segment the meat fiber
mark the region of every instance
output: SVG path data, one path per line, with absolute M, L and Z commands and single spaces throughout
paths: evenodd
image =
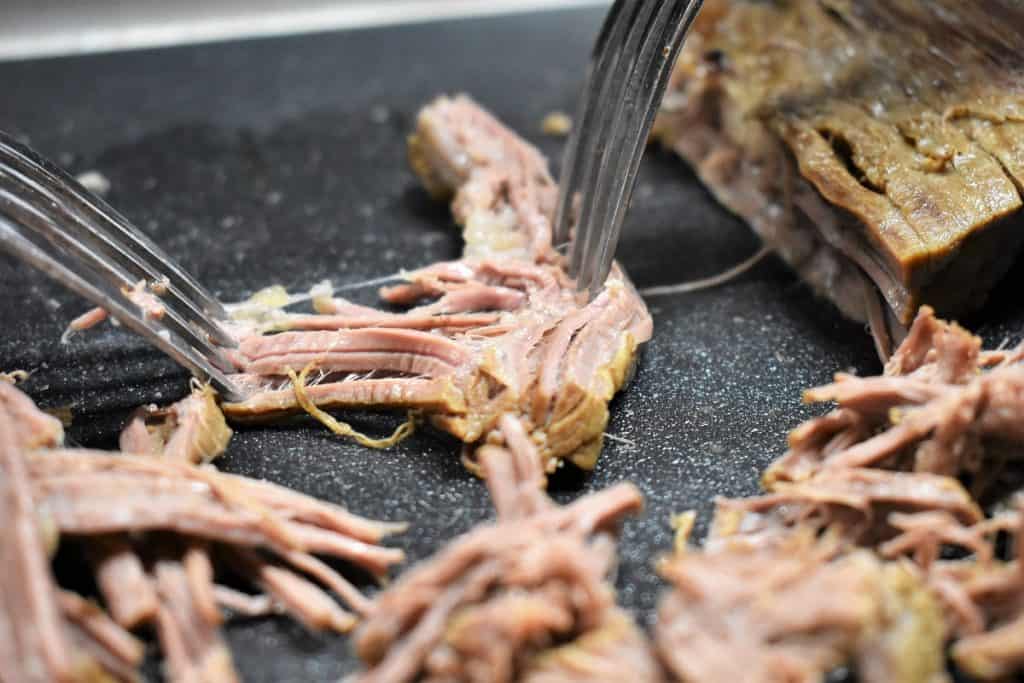
M 661 681 L 661 674 L 643 635 L 624 612 L 617 607 L 607 578 L 614 561 L 615 546 L 609 535 L 623 516 L 640 508 L 640 495 L 631 485 L 622 485 L 588 496 L 567 507 L 560 508 L 544 495 L 543 461 L 519 420 L 507 414 L 501 419 L 500 432 L 504 445 L 489 444 L 481 448 L 479 456 L 498 515 L 497 522 L 482 526 L 457 539 L 430 560 L 412 569 L 377 599 L 370 616 L 357 632 L 356 648 L 369 669 L 358 678 L 362 683 L 416 681 L 542 682 L 587 681 Z
M 381 291 L 385 302 L 410 308 L 404 313 L 383 312 L 324 295 L 314 296 L 315 315 L 270 315 L 261 331 L 277 331 L 277 335 L 248 334 L 233 357 L 239 373 L 234 379 L 255 392 L 249 400 L 223 407 L 234 420 L 265 420 L 301 411 L 301 399 L 288 375 L 313 367 L 319 375 L 303 392 L 319 408 L 393 408 L 419 410 L 435 425 L 467 443 L 466 463 L 477 470 L 475 452 L 507 413 L 520 417 L 540 447 L 548 470 L 564 458 L 587 470 L 593 467 L 602 446 L 610 399 L 629 379 L 638 347 L 651 336 L 651 319 L 644 304 L 619 267 L 614 268 L 603 291 L 590 303 L 576 291 L 551 243 L 551 218 L 557 191 L 541 155 L 466 97 L 441 98 L 423 110 L 409 148 L 412 162 L 427 188 L 439 196 L 453 196 L 453 211 L 467 241 L 464 259 L 428 266 L 404 275 L 405 282 Z
M 838 666 L 853 666 L 862 681 L 944 681 L 944 645 L 959 669 L 978 679 L 996 680 L 1024 671 L 1024 555 L 1024 499 L 1005 497 L 1021 481 L 1013 476 L 1024 441 L 1024 345 L 1009 350 L 981 351 L 981 341 L 958 326 L 936 319 L 931 309 L 924 306 L 880 377 L 838 375 L 834 384 L 806 392 L 807 401 L 839 403 L 834 411 L 804 423 L 790 434 L 790 450 L 767 470 L 763 480 L 767 493 L 753 498 L 718 500 L 706 545 L 701 551 L 683 548 L 661 568 L 673 588 L 662 601 L 656 637 L 663 660 L 681 680 L 812 681 Z
M 27 397 L 15 397 L 13 386 L 0 383 L 5 398 L 0 403 L 0 504 L 3 508 L 3 536 L 0 543 L 0 680 L 30 683 L 68 682 L 103 679 L 132 680 L 131 670 L 142 660 L 142 647 L 113 623 L 87 614 L 79 599 L 59 590 L 50 572 L 49 555 L 56 547 L 55 523 L 34 493 L 26 463 L 26 442 L 34 441 L 37 419 L 29 420 L 23 428 L 18 418 L 25 413 Z
M 913 571 L 897 563 L 883 563 L 867 550 L 842 555 L 830 538 L 818 539 L 806 527 L 793 533 L 743 534 L 712 537 L 701 551 L 683 549 L 661 565 L 660 571 L 673 587 L 659 607 L 656 640 L 661 658 L 680 682 L 736 681 L 811 683 L 823 680 L 830 670 L 852 666 L 864 683 L 917 683 L 945 681 L 944 630 L 939 605 Z
M 805 399 L 814 402 L 835 401 L 839 407 L 827 416 L 804 424 L 790 435 L 790 451 L 766 472 L 765 483 L 770 490 L 780 482 L 797 482 L 821 472 L 844 468 L 878 466 L 939 475 L 969 477 L 973 491 L 980 496 L 995 479 L 1002 460 L 1015 458 L 1014 449 L 1002 447 L 1024 442 L 1024 347 L 1004 352 L 981 352 L 981 341 L 958 326 L 938 321 L 929 307 L 921 310 L 907 337 L 879 377 L 860 378 L 844 374 L 837 375 L 835 383 L 806 392 Z
M 154 455 L 195 464 L 206 464 L 222 454 L 226 448 L 232 434 L 216 401 L 214 392 L 207 386 L 196 386 L 188 397 L 163 410 L 152 406 L 139 409 L 122 432 L 119 444 L 122 452 L 144 455 Z
M 889 332 L 898 340 L 922 303 L 950 316 L 977 307 L 1017 254 L 1022 240 L 1020 191 L 1024 184 L 1024 42 L 1018 29 L 1024 24 L 1024 8 L 1012 0 L 920 2 L 916 0 L 784 0 L 769 3 L 746 0 L 713 0 L 706 3 L 685 48 L 656 128 L 656 136 L 690 162 L 721 202 L 742 217 L 808 281 L 851 318 L 872 323 L 887 354 Z
M 43 416 L 29 399 L 7 384 L 0 407 L 0 494 L 8 508 L 7 538 L 0 545 L 0 559 L 9 565 L 0 586 L 0 628 L 9 651 L 0 665 L 23 669 L 0 670 L 2 680 L 84 680 L 82 672 L 106 670 L 116 678 L 133 679 L 143 651 L 123 629 L 153 624 L 166 658 L 166 673 L 171 681 L 231 682 L 238 679 L 221 633 L 222 607 L 252 604 L 260 600 L 215 586 L 216 569 L 222 564 L 270 595 L 268 611 L 289 613 L 310 628 L 349 631 L 370 609 L 369 599 L 316 555 L 342 559 L 380 578 L 404 557 L 400 550 L 380 546 L 380 540 L 404 526 L 374 522 L 284 488 L 192 465 L 174 446 L 195 436 L 197 425 L 187 401 L 205 402 L 208 396 L 200 389 L 175 412 L 182 420 L 167 432 L 165 450 L 142 456 L 67 449 L 52 441 L 49 448 L 29 448 L 21 444 L 36 442 Z M 48 554 L 56 548 L 57 540 L 84 547 L 111 618 L 97 608 L 84 608 L 80 598 L 62 594 L 50 578 Z

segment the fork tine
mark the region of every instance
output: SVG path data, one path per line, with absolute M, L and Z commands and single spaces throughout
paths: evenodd
M 653 0 L 649 3 L 655 10 L 649 24 L 642 32 L 637 54 L 614 128 L 608 134 L 611 140 L 619 142 L 613 150 L 614 156 L 605 167 L 608 172 L 597 180 L 593 196 L 599 207 L 594 219 L 595 225 L 602 230 L 602 238 L 596 252 L 586 254 L 585 262 L 591 269 L 580 276 L 580 286 L 595 294 L 603 285 L 611 266 L 626 212 L 629 206 L 650 130 L 686 33 L 704 0 L 679 0 L 663 2 Z
M 69 214 L 81 216 L 81 237 L 106 254 L 132 276 L 134 283 L 143 280 L 156 283 L 166 278 L 168 292 L 162 297 L 166 303 L 182 312 L 182 317 L 200 326 L 219 344 L 233 347 L 237 341 L 210 317 L 228 318 L 222 305 L 172 259 L 146 237 L 133 228 L 129 222 L 114 209 L 82 187 L 65 172 L 23 145 L 0 132 L 0 159 L 19 175 L 21 182 L 31 185 L 38 192 L 48 197 L 53 204 L 66 206 Z
M 600 105 L 610 101 L 622 88 L 623 72 L 619 67 L 624 55 L 625 46 L 638 11 L 643 8 L 641 3 L 620 1 L 625 6 L 616 13 L 615 20 L 594 66 L 597 77 L 585 96 L 586 106 L 590 112 L 586 120 L 587 131 L 581 132 L 580 145 L 576 162 L 582 169 L 578 178 L 578 186 L 584 199 L 575 228 L 570 259 L 569 272 L 573 277 L 577 277 L 582 264 L 580 256 L 591 251 L 593 242 L 597 238 L 590 217 L 593 209 L 590 190 L 593 186 L 610 141 L 605 136 L 607 125 L 607 117 L 603 115 L 606 108 Z
M 625 11 L 625 3 L 620 0 L 616 0 L 605 19 L 593 49 L 577 105 L 576 117 L 565 150 L 561 171 L 559 200 L 556 212 L 553 240 L 553 244 L 567 243 L 571 238 L 571 229 L 574 200 L 587 157 L 579 151 L 589 148 L 592 129 L 592 120 L 598 109 L 591 104 L 591 94 L 595 89 L 595 77 L 602 74 L 596 67 L 604 56 L 605 48 L 612 32 L 619 25 L 620 15 Z
M 242 400 L 244 395 L 225 374 L 211 364 L 199 353 L 185 344 L 168 330 L 144 318 L 122 302 L 117 294 L 109 291 L 105 281 L 90 274 L 90 278 L 86 279 L 49 255 L 19 230 L 17 221 L 12 221 L 0 214 L 0 242 L 16 255 L 92 302 L 109 310 L 125 325 L 145 338 L 195 375 L 207 378 L 219 392 L 229 400 Z
M 571 250 L 569 271 L 576 277 L 578 288 L 594 295 L 602 286 L 610 269 L 624 216 L 635 185 L 637 171 L 660 99 L 663 95 L 674 63 L 686 33 L 704 0 L 642 0 L 629 15 L 628 34 L 619 36 L 625 56 L 613 61 L 604 60 L 619 72 L 597 78 L 605 84 L 613 84 L 609 92 L 591 88 L 586 98 L 588 106 L 601 111 L 600 119 L 588 119 L 598 142 L 577 150 L 576 166 L 587 164 L 596 171 L 583 174 L 579 188 L 584 200 Z M 604 49 L 614 49 L 615 45 L 609 40 Z
M 600 136 L 607 141 L 600 158 L 595 161 L 596 173 L 591 178 L 591 185 L 585 187 L 588 211 L 581 213 L 581 223 L 586 223 L 584 231 L 588 238 L 580 243 L 573 253 L 574 272 L 579 289 L 593 293 L 598 265 L 595 259 L 606 239 L 608 209 L 614 197 L 599 189 L 609 187 L 622 171 L 623 141 L 623 123 L 631 120 L 639 95 L 634 77 L 643 48 L 658 17 L 658 5 L 664 9 L 668 4 L 654 0 L 641 0 L 625 38 L 624 57 L 618 65 L 619 73 L 614 81 L 618 86 L 604 102 Z
M 65 255 L 86 266 L 95 279 L 102 279 L 107 285 L 107 291 L 116 293 L 110 298 L 120 303 L 123 299 L 122 289 L 135 284 L 131 275 L 78 240 L 76 233 L 83 221 L 78 217 L 61 211 L 59 202 L 42 202 L 35 188 L 19 183 L 15 192 L 0 184 L 0 212 L 19 225 L 32 226 L 35 237 L 34 243 L 42 239 Z M 213 345 L 207 335 L 186 322 L 172 307 L 165 306 L 166 312 L 161 321 L 163 326 L 225 370 L 232 365 L 219 348 Z M 16 179 L 9 168 L 0 167 L 0 180 Z M 98 304 L 106 309 L 111 300 L 104 300 Z

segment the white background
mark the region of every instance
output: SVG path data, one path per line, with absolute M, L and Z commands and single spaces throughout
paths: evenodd
M 0 59 L 7 59 L 213 41 L 249 36 L 261 36 L 308 32 L 349 27 L 420 21 L 451 17 L 608 4 L 608 0 L 0 0 Z

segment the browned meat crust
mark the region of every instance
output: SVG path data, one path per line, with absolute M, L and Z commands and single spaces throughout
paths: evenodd
M 682 550 L 664 564 L 662 573 L 675 585 L 662 604 L 657 635 L 662 657 L 683 680 L 732 680 L 736 662 L 757 662 L 758 680 L 814 680 L 838 665 L 855 665 L 861 681 L 943 680 L 943 645 L 952 639 L 952 657 L 960 669 L 979 679 L 996 680 L 1024 668 L 1024 574 L 1021 570 L 1024 526 L 1024 499 L 1011 499 L 986 518 L 981 505 L 1004 499 L 1010 472 L 1024 439 L 1024 345 L 1008 351 L 981 351 L 981 341 L 958 326 L 937 320 L 930 308 L 924 307 L 881 377 L 861 378 L 840 374 L 833 384 L 806 392 L 807 401 L 836 401 L 838 408 L 799 427 L 790 434 L 790 450 L 764 474 L 765 496 L 718 501 L 709 540 L 702 552 Z M 707 637 L 707 633 L 723 634 L 728 646 Z
M 466 256 L 458 261 L 435 264 L 407 274 L 405 283 L 381 291 L 386 302 L 413 307 L 403 314 L 384 313 L 336 298 L 317 297 L 315 315 L 277 315 L 271 322 L 278 335 L 247 335 L 234 357 L 242 384 L 257 390 L 252 399 L 223 407 L 232 420 L 262 420 L 300 411 L 298 397 L 287 375 L 313 365 L 321 375 L 304 393 L 320 408 L 397 408 L 421 410 L 434 424 L 468 444 L 466 463 L 475 468 L 473 452 L 497 426 L 502 414 L 513 413 L 525 421 L 550 470 L 565 458 L 585 469 L 592 468 L 600 451 L 608 418 L 607 403 L 629 378 L 638 345 L 650 339 L 651 320 L 643 302 L 620 269 L 614 269 L 603 292 L 590 303 L 575 292 L 551 243 L 551 216 L 557 191 L 541 155 L 466 97 L 442 98 L 423 110 L 409 148 L 413 165 L 431 192 L 453 196 L 453 213 L 464 228 Z
M 741 216 L 807 280 L 854 319 L 868 321 L 875 302 L 864 299 L 862 281 L 872 282 L 895 319 L 909 325 L 919 305 L 929 303 L 947 315 L 977 307 L 1016 255 L 1024 233 L 1020 229 L 1021 189 L 1024 178 L 1024 64 L 1019 26 L 1024 25 L 1024 8 L 1011 0 L 981 2 L 896 0 L 782 0 L 775 2 L 716 0 L 707 3 L 680 61 L 657 128 L 658 137 L 688 160 L 721 202 Z
M 411 570 L 377 599 L 371 615 L 357 633 L 356 648 L 369 668 L 359 679 L 362 683 L 416 681 L 533 681 L 614 680 L 661 681 L 661 675 L 646 642 L 629 617 L 616 607 L 607 577 L 614 560 L 614 544 L 608 535 L 625 514 L 638 510 L 642 501 L 633 486 L 621 485 L 560 508 L 543 494 L 544 478 L 538 454 L 519 419 L 506 414 L 499 425 L 504 446 L 485 445 L 479 455 L 498 514 L 497 522 L 477 528 L 452 543 L 434 558 Z
M 9 648 L 0 659 L 0 679 L 16 681 L 86 680 L 133 679 L 143 650 L 122 628 L 155 625 L 170 680 L 224 682 L 238 680 L 220 631 L 222 594 L 214 584 L 215 562 L 224 562 L 273 597 L 269 610 L 287 612 L 312 629 L 348 630 L 370 610 L 370 600 L 315 555 L 343 559 L 379 577 L 404 559 L 401 550 L 380 546 L 381 539 L 403 527 L 374 522 L 275 485 L 219 473 L 169 453 L 140 456 L 55 448 L 29 450 L 20 444 L 37 442 L 42 416 L 29 399 L 7 384 L 0 407 L 0 496 L 7 508 L 6 539 L 0 545 L 0 558 L 7 567 L 0 582 L 0 648 Z M 58 537 L 85 542 L 96 572 L 97 584 L 113 618 L 72 595 L 59 592 L 50 577 L 47 549 L 55 550 Z M 194 438 L 199 424 L 189 416 L 202 411 L 178 410 L 182 421 L 165 435 L 170 449 L 183 431 Z M 233 592 L 226 601 L 234 606 L 256 604 L 242 600 Z M 208 396 L 200 390 L 186 401 L 206 401 Z M 326 590 L 331 591 L 353 611 L 345 611 Z

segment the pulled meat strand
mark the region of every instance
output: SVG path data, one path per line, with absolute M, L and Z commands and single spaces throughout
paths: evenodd
M 379 578 L 405 558 L 401 550 L 380 546 L 381 539 L 406 527 L 363 519 L 340 508 L 272 484 L 221 473 L 194 465 L 175 444 L 211 443 L 204 431 L 219 431 L 224 422 L 203 418 L 208 393 L 200 387 L 189 398 L 164 412 L 172 424 L 144 425 L 147 456 L 60 448 L 35 404 L 21 393 L 0 392 L 0 497 L 8 507 L 8 541 L 0 545 L 0 559 L 11 565 L 0 585 L 0 630 L 9 648 L 0 669 L 3 680 L 78 681 L 103 672 L 117 680 L 135 680 L 143 649 L 124 629 L 153 625 L 164 654 L 168 680 L 228 683 L 239 680 L 221 631 L 225 603 L 249 613 L 273 611 L 288 614 L 312 629 L 351 630 L 358 617 L 342 608 L 320 583 L 362 616 L 371 612 L 372 604 L 356 588 L 313 553 L 347 560 Z M 59 590 L 50 577 L 47 552 L 56 548 L 56 536 L 84 542 L 99 590 L 111 616 L 77 596 Z M 273 595 L 268 604 L 231 598 L 215 584 L 217 568 L 226 561 Z M 8 495 L 15 480 L 20 488 Z
M 356 633 L 356 649 L 369 667 L 359 681 L 530 681 L 617 680 L 627 664 L 633 680 L 660 681 L 661 674 L 646 641 L 631 619 L 615 606 L 607 577 L 614 561 L 614 547 L 607 537 L 624 515 L 641 507 L 638 491 L 627 485 L 583 499 L 567 509 L 558 507 L 544 493 L 543 460 L 520 419 L 508 414 L 500 419 L 497 433 L 478 453 L 498 515 L 497 522 L 479 527 L 456 540 L 432 559 L 412 569 L 377 599 L 372 613 Z
M 293 315 L 279 310 L 264 323 L 239 320 L 241 343 L 231 354 L 238 383 L 252 390 L 250 399 L 223 408 L 235 420 L 265 420 L 307 412 L 336 432 L 371 447 L 388 447 L 398 439 L 375 440 L 363 437 L 323 411 L 352 408 L 415 409 L 436 426 L 466 443 L 463 460 L 475 473 L 483 472 L 476 454 L 505 413 L 521 416 L 551 472 L 563 458 L 591 470 L 601 449 L 608 418 L 608 402 L 630 377 L 638 345 L 650 339 L 652 322 L 645 305 L 619 267 L 614 267 L 601 294 L 591 303 L 579 295 L 550 239 L 557 190 L 541 154 L 466 96 L 441 97 L 423 109 L 410 142 L 410 159 L 425 186 L 440 197 L 453 197 L 452 209 L 466 242 L 463 259 L 430 265 L 401 275 L 405 282 L 380 290 L 383 301 L 408 308 L 404 313 L 382 312 L 332 296 L 313 297 L 316 314 Z M 314 365 L 321 375 L 311 382 L 297 381 L 295 374 Z M 292 299 L 285 294 L 277 297 L 283 305 Z
M 979 680 L 997 680 L 1020 672 L 1024 665 L 1024 503 L 1022 497 L 987 518 L 979 501 L 998 492 L 999 476 L 1024 441 L 1024 345 L 1012 351 L 982 352 L 980 340 L 955 324 L 940 321 L 924 306 L 880 377 L 860 378 L 840 373 L 833 384 L 806 392 L 807 401 L 837 403 L 839 407 L 798 427 L 790 434 L 789 451 L 766 470 L 764 496 L 717 502 L 709 539 L 700 551 L 681 546 L 660 568 L 673 587 L 662 600 L 656 635 L 663 661 L 680 680 L 813 681 L 839 666 L 855 666 L 860 681 L 948 681 L 942 662 L 946 643 L 959 670 Z M 681 526 L 692 528 L 692 515 Z

